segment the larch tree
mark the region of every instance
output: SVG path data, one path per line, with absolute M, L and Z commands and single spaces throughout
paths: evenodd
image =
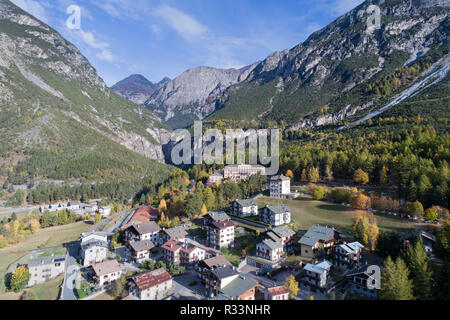
M 412 282 L 409 278 L 410 272 L 406 265 L 404 261 L 399 257 L 394 262 L 389 255 L 383 265 L 381 277 L 381 287 L 378 295 L 380 300 L 414 300 L 413 291 L 413 286 Z
M 289 293 L 289 297 L 292 298 L 296 296 L 297 296 L 299 289 L 298 283 L 293 275 L 292 275 L 287 279 L 286 280 L 284 286 L 288 289 Z
M 357 169 L 354 173 L 353 179 L 355 183 L 362 185 L 368 184 L 369 182 L 369 176 L 366 172 L 361 169 Z
M 433 294 L 432 290 L 433 282 L 433 274 L 430 266 L 428 257 L 424 249 L 422 237 L 419 238 L 415 245 L 409 245 L 406 254 L 406 260 L 409 268 L 411 272 L 411 277 L 413 281 L 414 289 L 414 295 L 420 300 L 429 300 L 433 299 Z
M 15 292 L 19 292 L 23 290 L 28 283 L 31 276 L 27 267 L 23 266 L 21 266 L 16 269 L 11 278 L 10 283 L 10 288 Z

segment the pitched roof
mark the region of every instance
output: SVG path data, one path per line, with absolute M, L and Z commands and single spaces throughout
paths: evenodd
M 300 240 L 299 243 L 302 244 L 310 246 L 314 246 L 320 241 L 329 241 L 333 239 L 334 237 L 334 229 L 326 227 L 318 226 L 312 226 L 307 232 Z
M 135 222 L 140 223 L 144 223 L 148 222 L 153 218 L 158 218 L 159 214 L 158 209 L 148 206 L 140 206 L 135 212 L 132 216 L 122 228 L 122 230 L 124 230 L 130 226 Z
M 110 273 L 117 272 L 122 270 L 122 266 L 118 261 L 114 260 L 109 260 L 104 262 L 93 265 L 92 267 L 94 271 L 97 276 L 105 275 Z
M 210 224 L 210 226 L 211 226 L 218 229 L 225 229 L 230 227 L 235 226 L 233 222 L 231 221 L 227 221 L 215 222 L 215 221 Z
M 162 246 L 163 249 L 173 252 L 175 252 L 179 250 L 183 247 L 183 243 L 181 242 L 176 241 L 171 239 L 164 244 Z
M 282 238 L 277 235 L 277 234 L 272 231 L 269 231 L 264 235 L 268 238 L 276 242 L 282 241 Z
M 181 251 L 186 253 L 189 254 L 193 252 L 198 249 L 203 250 L 203 251 L 205 250 L 197 246 L 190 244 L 184 244 L 182 248 L 181 247 Z
M 132 277 L 132 281 L 138 286 L 141 291 L 144 291 L 150 288 L 168 281 L 173 279 L 172 277 L 165 269 L 161 268 L 153 271 L 148 272 Z
M 276 205 L 272 206 L 266 205 L 265 209 L 266 208 L 273 213 L 278 214 L 282 214 L 286 212 L 291 212 L 291 210 L 285 205 L 283 205 L 279 204 L 281 205 Z
M 226 220 L 230 220 L 230 217 L 224 212 L 209 212 L 208 215 L 211 219 L 217 222 L 223 221 Z
M 253 199 L 244 199 L 240 200 L 235 200 L 240 206 L 244 207 L 257 206 L 257 204 L 255 200 Z
M 231 266 L 226 266 L 228 267 L 220 267 L 211 271 L 213 275 L 214 275 L 219 279 L 223 279 L 231 277 L 239 274 L 235 269 L 235 268 Z
M 276 242 L 272 240 L 268 239 L 267 239 L 262 242 L 264 244 L 272 250 L 282 249 L 283 247 L 283 246 L 280 242 Z
M 86 232 L 81 234 L 81 239 L 84 239 L 90 236 L 98 236 L 103 238 L 107 238 L 107 233 L 103 232 Z
M 306 270 L 314 273 L 321 274 L 327 271 L 331 268 L 332 265 L 331 262 L 327 261 L 328 260 L 323 260 L 323 261 L 313 264 L 308 263 L 304 268 Z
M 210 268 L 211 269 L 219 267 L 229 266 L 229 267 L 233 265 L 224 257 L 225 256 L 219 255 L 212 258 L 203 260 L 199 263 L 206 265 L 206 267 Z
M 289 238 L 295 235 L 295 233 L 290 227 L 286 226 L 282 226 L 274 228 L 273 227 L 272 232 L 273 232 L 280 237 Z
M 287 294 L 289 293 L 288 289 L 284 286 L 278 286 L 280 287 L 269 288 L 267 289 L 270 295 L 273 297 L 281 295 Z
M 150 222 L 135 224 L 134 224 L 129 228 L 133 229 L 140 235 L 152 233 L 152 234 L 155 233 L 159 232 L 161 229 L 154 221 L 150 221 Z
M 146 240 L 142 241 L 130 242 L 130 245 L 132 249 L 136 252 L 146 250 L 150 250 L 154 248 L 155 246 L 152 241 L 148 240 Z
M 81 248 L 84 250 L 86 250 L 93 247 L 101 247 L 108 248 L 108 246 L 107 242 L 96 239 L 90 239 L 86 241 L 85 241 L 81 244 Z
M 55 256 L 37 257 L 29 259 L 28 266 L 29 268 L 43 265 L 52 265 L 52 264 L 65 262 L 65 258 L 67 258 L 63 255 L 59 255 L 61 256 Z
M 183 227 L 180 226 L 178 227 L 162 230 L 171 238 L 176 238 L 181 239 L 186 237 L 188 233 L 186 231 Z
M 249 277 L 241 276 L 240 276 L 234 280 L 229 284 L 220 290 L 223 295 L 230 297 L 235 298 L 239 297 L 247 292 L 256 286 L 257 284 L 254 280 Z
M 273 176 L 269 179 L 272 181 L 284 180 L 285 181 L 289 180 L 290 182 L 290 178 L 287 177 L 283 175 L 275 175 L 277 176 Z

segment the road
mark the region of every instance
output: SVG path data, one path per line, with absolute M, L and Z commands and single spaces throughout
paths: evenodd
M 61 298 L 63 300 L 78 300 L 77 296 L 75 292 L 75 287 L 74 282 L 78 275 L 80 271 L 78 267 L 76 259 L 77 259 L 80 247 L 78 242 L 74 242 L 76 243 L 71 244 L 68 249 L 68 253 L 66 258 L 65 275 L 62 291 Z
M 0 210 L 0 216 L 8 215 L 13 213 L 16 212 L 14 213 L 30 212 L 34 210 L 38 210 L 39 208 L 39 206 L 35 206 L 33 207 L 23 207 L 13 208 L 1 207 Z

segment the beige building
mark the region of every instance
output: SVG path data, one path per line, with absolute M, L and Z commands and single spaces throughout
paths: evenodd
M 139 300 L 160 300 L 167 296 L 173 288 L 172 277 L 165 269 L 162 268 L 160 269 L 148 272 L 132 277 L 129 283 L 130 288 L 129 293 L 132 299 Z
M 123 267 L 120 263 L 115 260 L 109 260 L 104 262 L 96 264 L 92 266 L 94 274 L 93 275 L 95 282 L 101 287 L 114 281 L 120 278 L 122 274 Z
M 310 258 L 312 259 L 316 258 L 321 251 L 325 252 L 330 251 L 337 241 L 339 236 L 338 232 L 333 228 L 324 227 L 320 226 L 312 226 L 307 232 L 299 241 L 299 243 L 301 246 L 301 256 L 306 258 Z

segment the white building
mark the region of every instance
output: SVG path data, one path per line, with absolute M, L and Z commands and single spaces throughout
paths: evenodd
M 103 232 L 89 232 L 81 235 L 80 247 L 81 247 L 80 254 L 82 261 L 84 267 L 95 264 L 103 261 L 107 258 L 108 248 L 107 234 Z
M 287 288 L 283 286 L 279 286 L 279 287 L 270 288 L 266 289 L 265 294 L 265 300 L 271 301 L 273 300 L 277 301 L 282 300 L 289 300 L 289 292 Z
M 291 193 L 291 183 L 290 178 L 287 177 L 283 175 L 277 175 L 279 176 L 275 176 L 271 177 L 269 183 L 270 197 L 277 198 L 288 198 Z
M 162 268 L 157 270 L 156 270 L 137 275 L 131 278 L 130 283 L 130 287 L 129 294 L 132 299 L 139 300 L 161 300 L 169 294 L 173 287 L 173 279 L 167 271 Z
M 122 274 L 123 267 L 120 263 L 115 260 L 111 260 L 96 264 L 92 266 L 94 273 L 94 279 L 98 285 L 102 287 L 103 285 L 108 284 L 120 278 Z
M 112 209 L 112 207 L 110 206 L 103 206 L 105 207 L 100 207 L 99 212 L 102 216 L 102 217 L 106 217 L 110 216 Z
M 266 205 L 262 210 L 260 216 L 260 220 L 268 225 L 279 226 L 291 223 L 291 211 L 288 207 L 284 205 L 280 205 L 270 206 Z
M 328 278 L 332 266 L 332 263 L 324 259 L 323 261 L 313 264 L 308 263 L 304 268 L 304 275 L 303 279 L 305 284 L 317 288 L 325 288 L 327 284 Z
M 151 240 L 155 244 L 159 244 L 159 236 L 161 229 L 154 221 L 149 221 L 151 222 L 133 224 L 125 230 L 125 239 L 130 242 L 133 241 L 138 241 Z
M 207 236 L 207 241 L 209 246 L 213 248 L 219 249 L 226 248 L 232 248 L 234 245 L 235 231 L 235 227 L 234 223 L 230 220 L 226 220 L 218 222 L 213 221 L 206 226 Z
M 258 214 L 258 206 L 257 202 L 253 199 L 246 199 L 242 200 L 235 200 L 231 205 L 231 212 L 235 215 L 242 217 L 246 217 L 257 216 Z
M 250 176 L 258 174 L 263 175 L 265 174 L 265 167 L 260 165 L 251 165 L 242 164 L 238 165 L 230 165 L 225 167 L 224 170 L 224 179 L 229 179 L 232 181 L 245 180 L 249 178 Z
M 32 258 L 27 265 L 30 274 L 30 278 L 28 283 L 28 287 L 34 286 L 51 280 L 57 277 L 64 272 L 65 268 L 65 256 L 51 256 L 45 257 Z
M 284 253 L 283 248 L 283 244 L 280 242 L 276 242 L 270 239 L 266 239 L 260 243 L 257 244 L 256 249 L 256 254 L 257 256 L 270 261 L 275 262 L 280 261 Z

